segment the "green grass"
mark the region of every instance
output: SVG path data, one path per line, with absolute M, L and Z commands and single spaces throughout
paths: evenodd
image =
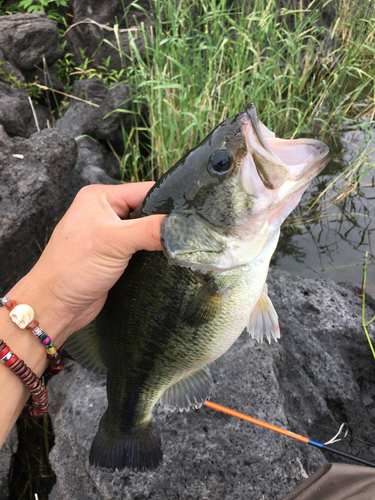
M 365 317 L 366 295 L 366 288 L 367 270 L 367 266 L 368 252 L 366 252 L 365 257 L 363 276 L 362 291 L 362 326 L 366 335 L 367 341 L 368 339 L 369 346 L 375 360 L 375 351 L 369 334 L 367 328 L 371 323 L 375 321 L 375 315 L 371 320 L 367 321 L 366 321 Z
M 117 42 L 113 47 L 120 52 L 123 68 L 117 72 L 111 69 L 109 58 L 95 68 L 87 57 L 81 67 L 75 67 L 64 43 L 65 57 L 58 64 L 58 71 L 66 86 L 67 93 L 71 92 L 72 78 L 99 76 L 109 85 L 124 80 L 129 83 L 133 128 L 123 131 L 124 152 L 118 159 L 124 180 L 156 179 L 169 168 L 188 150 L 195 146 L 221 121 L 237 113 L 250 101 L 255 101 L 263 122 L 280 137 L 291 138 L 303 136 L 318 137 L 330 141 L 343 129 L 361 124 L 367 126 L 375 120 L 375 6 L 367 0 L 312 0 L 304 9 L 302 0 L 290 0 L 287 8 L 279 8 L 280 0 L 250 0 L 243 2 L 224 0 L 202 0 L 195 2 L 188 0 L 150 0 L 149 23 L 139 24 L 129 32 L 130 55 L 123 51 L 118 25 L 113 26 Z M 336 17 L 329 28 L 322 25 L 321 9 L 330 2 L 336 7 Z M 65 5 L 65 0 L 24 0 L 28 10 L 40 4 L 46 6 Z M 124 14 L 132 7 L 142 9 L 135 0 L 125 9 Z M 58 24 L 61 32 L 68 24 L 60 20 Z M 149 114 L 140 120 L 145 104 Z
M 169 168 L 189 149 L 195 146 L 210 130 L 227 117 L 237 113 L 250 101 L 254 101 L 258 107 L 262 121 L 280 137 L 317 136 L 325 138 L 336 135 L 338 130 L 362 121 L 373 121 L 375 112 L 375 19 L 367 1 L 335 0 L 338 14 L 330 30 L 322 26 L 319 12 L 324 2 L 313 0 L 304 11 L 298 2 L 293 2 L 294 8 L 278 9 L 275 1 L 254 0 L 252 7 L 247 13 L 244 6 L 237 10 L 226 0 L 201 1 L 193 4 L 187 1 L 160 0 L 152 3 L 156 8 L 154 27 L 139 24 L 136 31 L 129 31 L 130 55 L 123 53 L 120 42 L 116 48 L 121 51 L 124 64 L 124 76 L 133 90 L 131 98 L 134 117 L 139 115 L 142 105 L 146 104 L 149 111 L 147 119 L 142 125 L 134 118 L 134 126 L 129 134 L 124 132 L 125 151 L 121 165 L 125 179 L 139 180 L 158 177 Z M 149 138 L 150 148 L 144 152 L 144 134 Z M 144 45 L 144 57 L 139 50 L 139 45 Z

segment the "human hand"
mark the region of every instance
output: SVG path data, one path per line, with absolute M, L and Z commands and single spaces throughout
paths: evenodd
M 124 271 L 132 255 L 139 250 L 162 250 L 160 239 L 160 222 L 164 216 L 156 215 L 139 219 L 127 219 L 131 211 L 137 207 L 153 184 L 152 182 L 144 182 L 113 186 L 91 185 L 84 188 L 78 193 L 70 208 L 56 227 L 50 240 L 34 268 L 21 280 L 22 302 L 33 306 L 35 314 L 43 329 L 45 325 L 44 318 L 51 325 L 53 316 L 53 330 L 49 329 L 56 344 L 61 345 L 70 334 L 86 325 L 97 316 L 106 301 L 107 293 Z M 10 298 L 20 299 L 15 290 Z M 30 289 L 30 296 L 26 297 L 25 288 Z

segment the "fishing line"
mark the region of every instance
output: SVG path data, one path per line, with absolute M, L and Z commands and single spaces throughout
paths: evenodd
M 332 444 L 336 442 L 338 442 L 344 439 L 348 436 L 349 431 L 349 427 L 348 424 L 344 423 L 342 423 L 338 431 L 333 438 L 323 444 L 325 445 Z
M 361 443 L 365 444 L 369 446 L 375 446 L 375 443 L 368 440 L 363 439 L 356 437 L 351 434 L 351 430 L 348 426 L 348 429 L 344 436 L 343 435 L 341 439 L 342 441 L 345 437 L 351 440 L 357 441 Z M 330 430 L 334 431 L 335 429 L 329 426 L 324 425 L 316 423 L 314 425 L 322 428 L 323 429 Z M 327 444 L 329 443 L 324 443 Z
M 217 404 L 210 401 L 206 401 L 205 405 L 211 408 L 249 422 L 259 426 L 287 436 L 305 443 L 344 457 L 375 468 L 375 464 L 365 460 L 327 446 L 326 444 L 311 440 L 310 438 L 296 434 L 287 430 L 273 425 L 238 412 Z M 339 432 L 333 439 L 342 432 L 341 426 Z M 331 439 L 328 443 L 334 442 Z

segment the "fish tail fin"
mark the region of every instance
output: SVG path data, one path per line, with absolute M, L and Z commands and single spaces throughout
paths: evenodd
M 111 470 L 130 468 L 135 472 L 142 471 L 140 472 L 154 470 L 160 463 L 163 457 L 160 439 L 158 435 L 153 421 L 131 428 L 124 430 L 117 429 L 110 425 L 105 413 L 100 422 L 99 428 L 91 447 L 89 458 L 90 464 L 96 466 Z

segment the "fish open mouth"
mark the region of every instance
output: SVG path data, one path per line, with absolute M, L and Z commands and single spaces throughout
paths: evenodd
M 306 185 L 323 169 L 330 159 L 330 148 L 323 142 L 313 139 L 278 139 L 259 119 L 255 103 L 249 103 L 241 117 L 244 134 L 246 138 L 248 149 L 252 156 L 259 175 L 267 189 L 276 189 L 282 186 L 287 179 L 298 183 L 301 188 Z

